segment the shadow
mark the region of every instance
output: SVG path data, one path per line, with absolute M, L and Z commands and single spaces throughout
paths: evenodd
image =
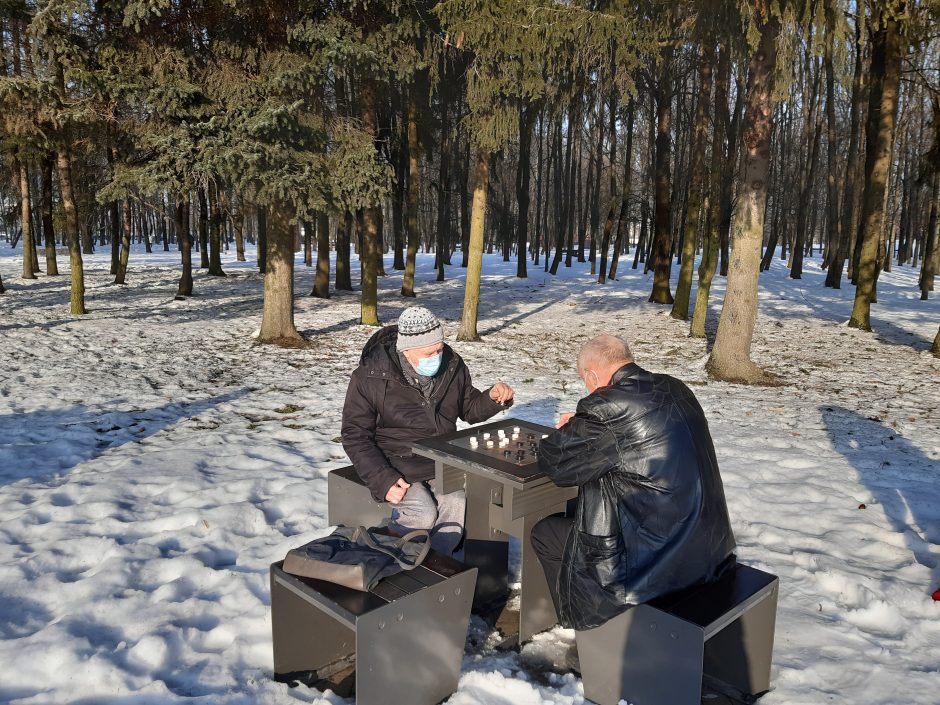
M 515 404 L 507 410 L 508 417 L 529 421 L 554 428 L 559 413 L 560 399 L 552 397 L 534 400 L 519 404 Z
M 247 387 L 200 401 L 170 403 L 156 408 L 121 411 L 77 405 L 65 409 L 45 410 L 24 413 L 0 415 L 0 436 L 3 440 L 0 450 L 0 484 L 8 484 L 27 478 L 40 480 L 66 473 L 82 463 L 95 458 L 112 449 L 131 443 L 138 443 L 165 430 L 181 420 L 195 417 L 207 410 L 241 397 L 248 393 Z
M 931 548 L 940 545 L 940 505 L 937 501 L 940 463 L 911 442 L 876 418 L 864 416 L 856 411 L 837 406 L 821 407 L 822 416 L 833 445 L 854 467 L 861 481 L 872 493 L 873 501 L 879 505 L 895 530 L 904 537 L 905 544 L 916 561 L 932 571 L 928 593 L 940 587 L 940 552 L 934 552 Z

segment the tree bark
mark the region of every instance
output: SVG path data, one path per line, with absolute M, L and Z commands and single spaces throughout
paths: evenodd
M 480 337 L 477 331 L 477 326 L 485 226 L 489 176 L 490 154 L 482 148 L 477 149 L 470 234 L 469 253 L 462 318 L 457 337 L 457 341 L 479 341 Z
M 192 243 L 190 231 L 190 197 L 188 192 L 184 192 L 177 195 L 175 219 L 176 230 L 181 254 L 182 271 L 178 286 L 177 298 L 191 296 L 193 292 L 192 261 Z
M 361 270 L 361 325 L 380 326 L 377 310 L 377 282 L 381 252 L 380 240 L 381 234 L 381 205 L 374 203 L 362 209 L 362 236 L 360 256 Z M 375 85 L 372 80 L 367 78 L 362 84 L 360 91 L 361 118 L 364 131 L 371 136 L 374 142 L 379 137 L 376 113 L 376 100 Z
M 328 299 L 330 295 L 329 291 L 330 259 L 329 218 L 326 212 L 320 211 L 317 215 L 317 265 L 314 284 L 311 295 L 318 298 Z
M 122 229 L 121 252 L 119 260 L 118 267 L 114 282 L 116 284 L 124 284 L 125 282 L 132 236 L 132 221 L 130 200 L 129 197 L 125 197 L 122 208 Z
M 352 291 L 350 259 L 350 252 L 353 223 L 353 214 L 346 210 L 342 219 L 337 221 L 337 230 L 335 246 L 337 251 L 335 277 L 335 288 L 339 290 Z
M 405 223 L 407 242 L 407 251 L 401 295 L 405 297 L 415 297 L 414 283 L 419 235 L 418 215 L 420 183 L 420 145 L 418 137 L 418 110 L 416 88 L 410 90 L 407 112 L 408 174 L 405 213 Z
M 535 105 L 530 104 L 520 108 L 519 119 L 519 128 L 520 138 L 516 185 L 516 198 L 518 206 L 517 230 L 516 237 L 518 250 L 517 255 L 517 278 L 527 278 L 527 249 L 529 222 L 529 200 L 531 169 L 531 149 L 532 133 L 538 109 Z
M 693 134 L 691 173 L 686 211 L 682 252 L 682 260 L 675 298 L 671 312 L 672 317 L 681 320 L 688 320 L 692 279 L 695 254 L 701 217 L 705 176 L 705 150 L 709 117 L 707 106 L 711 98 L 712 76 L 714 57 L 714 47 L 707 38 L 701 50 L 699 73 L 699 94 L 695 110 Z
M 33 230 L 31 218 L 30 188 L 28 168 L 27 164 L 20 154 L 16 159 L 20 196 L 21 235 L 22 257 L 22 279 L 35 279 L 34 247 L 33 240 Z
M 259 270 L 263 275 L 267 270 L 267 264 L 268 246 L 267 242 L 268 236 L 267 208 L 264 204 L 256 206 L 257 228 L 257 261 Z
M 670 216 L 671 200 L 671 155 L 672 85 L 671 68 L 673 49 L 669 47 L 662 50 L 655 92 L 657 116 L 655 151 L 655 223 L 653 253 L 654 282 L 649 301 L 653 303 L 670 304 L 674 302 L 670 289 L 673 240 Z
M 292 224 L 293 208 L 289 202 L 281 201 L 271 205 L 267 214 L 267 253 L 265 259 L 263 310 L 261 329 L 258 339 L 259 343 L 271 343 L 290 347 L 300 345 L 304 340 L 295 327 L 293 306 L 294 272 L 294 229 Z
M 70 297 L 70 313 L 75 314 L 83 314 L 87 313 L 84 299 L 85 291 L 82 253 L 80 247 L 79 221 L 72 183 L 71 170 L 71 158 L 66 148 L 61 148 L 56 157 L 61 199 L 65 216 L 66 229 L 70 259 L 71 290 Z
M 199 207 L 199 215 L 198 228 L 200 255 L 200 269 L 208 269 L 210 265 L 208 246 L 208 209 L 206 187 L 200 187 L 196 189 Z
M 42 220 L 42 226 L 45 246 L 46 274 L 50 276 L 55 276 L 59 274 L 57 265 L 56 246 L 53 217 L 53 156 L 49 155 L 43 160 L 42 169 L 42 198 L 41 202 Z
M 717 268 L 720 239 L 721 200 L 724 185 L 720 182 L 726 156 L 723 143 L 727 132 L 726 118 L 727 114 L 728 89 L 730 81 L 730 54 L 728 48 L 722 48 L 719 55 L 715 85 L 715 118 L 713 128 L 710 173 L 710 191 L 706 192 L 703 208 L 707 215 L 703 240 L 702 255 L 698 271 L 698 283 L 695 303 L 689 337 L 705 338 L 705 324 L 707 319 L 710 288 Z
M 900 18 L 904 10 L 905 0 L 889 0 L 884 7 L 876 3 L 873 21 L 872 57 L 869 74 L 871 81 L 866 137 L 865 182 L 859 235 L 861 246 L 855 300 L 848 326 L 870 332 L 870 306 L 873 299 L 877 274 L 879 242 L 884 235 L 885 190 L 890 172 L 892 146 L 898 102 L 901 56 L 901 29 Z
M 748 383 L 766 381 L 768 376 L 750 360 L 750 351 L 757 314 L 757 295 L 770 157 L 770 142 L 774 110 L 773 83 L 776 61 L 776 41 L 780 25 L 779 20 L 771 14 L 767 0 L 757 0 L 754 19 L 760 28 L 760 42 L 750 57 L 743 139 L 745 154 L 739 200 L 732 222 L 733 242 L 726 291 L 715 342 L 707 366 L 711 375 L 718 379 Z
M 208 274 L 212 276 L 225 277 L 226 273 L 222 269 L 221 259 L 222 237 L 222 226 L 223 220 L 218 190 L 214 185 L 210 185 L 207 190 L 208 194 L 211 198 L 211 215 L 209 223 L 209 265 Z
M 633 151 L 633 132 L 635 120 L 635 101 L 631 98 L 628 108 L 626 131 L 627 139 L 625 154 L 621 204 L 614 243 L 608 279 L 615 281 L 622 247 L 622 242 L 625 232 L 627 237 L 627 251 L 629 251 L 629 226 L 628 215 L 631 187 Z

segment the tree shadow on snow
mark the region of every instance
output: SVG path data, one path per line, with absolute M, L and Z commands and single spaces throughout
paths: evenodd
M 0 484 L 8 484 L 27 478 L 40 480 L 63 474 L 111 449 L 131 443 L 138 443 L 165 430 L 181 420 L 192 418 L 221 404 L 240 398 L 249 392 L 246 387 L 195 402 L 173 402 L 155 408 L 124 411 L 110 410 L 105 406 L 91 407 L 79 404 L 67 408 L 0 415 Z
M 928 593 L 940 587 L 940 552 L 931 551 L 931 546 L 940 546 L 940 507 L 936 500 L 938 480 L 940 480 L 940 465 L 910 441 L 874 417 L 867 417 L 856 411 L 837 406 L 825 406 L 820 408 L 833 446 L 851 463 L 858 473 L 860 479 L 871 492 L 875 503 L 880 505 L 893 528 L 904 537 L 905 543 L 917 562 L 931 570 L 931 582 Z

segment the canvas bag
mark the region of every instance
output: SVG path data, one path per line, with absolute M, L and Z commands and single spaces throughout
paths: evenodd
M 405 570 L 411 570 L 421 565 L 430 550 L 430 538 L 427 530 L 414 530 L 400 537 L 377 534 L 364 526 L 352 527 L 339 526 L 329 535 L 289 551 L 283 565 L 283 570 L 293 575 L 327 581 L 360 591 L 367 591 L 376 585 L 381 579 Z

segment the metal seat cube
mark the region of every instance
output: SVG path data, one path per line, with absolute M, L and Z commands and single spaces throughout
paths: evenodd
M 778 587 L 778 577 L 739 563 L 715 582 L 695 587 L 633 607 L 597 628 L 576 632 L 585 697 L 601 705 L 617 705 L 622 700 L 635 705 L 700 705 L 704 678 L 730 686 L 730 692 L 757 697 L 769 689 Z
M 275 681 L 315 684 L 329 677 L 339 662 L 353 664 L 357 705 L 385 705 L 389 703 L 409 703 L 413 705 L 436 705 L 457 689 L 473 597 L 477 570 L 432 552 L 420 567 L 385 578 L 367 593 L 326 582 L 290 575 L 282 570 L 283 561 L 275 563 L 270 568 L 272 621 Z
M 368 488 L 361 479 L 353 466 L 347 466 L 333 470 L 328 473 L 328 523 L 332 526 L 342 525 L 347 526 L 377 526 L 390 517 L 393 508 L 388 503 L 376 501 Z

